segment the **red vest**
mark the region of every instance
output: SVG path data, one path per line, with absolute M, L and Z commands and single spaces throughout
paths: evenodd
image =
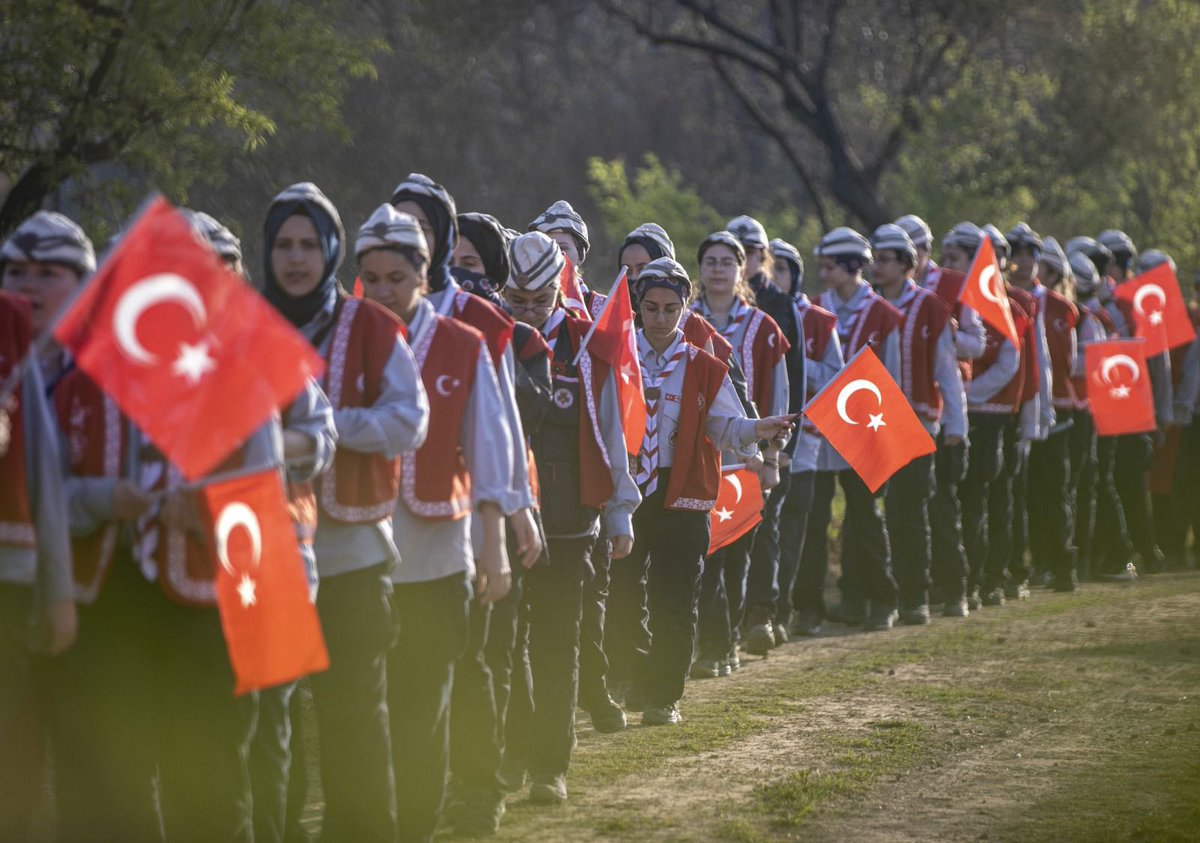
M 1022 402 L 1021 393 L 1025 380 L 1025 372 L 1024 368 L 1026 357 L 1023 349 L 1018 349 L 1019 364 L 1016 374 L 1002 389 L 987 402 L 968 406 L 970 411 L 997 414 L 1014 414 L 1018 412 Z M 998 358 L 1000 348 L 1007 339 L 1005 335 L 989 323 L 984 322 L 985 332 L 985 347 L 981 356 L 974 361 L 974 373 L 980 376 L 991 368 Z M 1025 337 L 1032 323 L 1023 308 L 1010 298 L 1010 308 L 1018 337 Z
M 665 497 L 665 509 L 710 511 L 716 503 L 721 475 L 721 455 L 707 438 L 705 421 L 709 410 L 714 404 L 728 371 L 728 367 L 716 357 L 697 347 L 689 345 L 681 398 L 681 412 L 676 437 L 674 460 Z
M 684 308 L 679 327 L 688 343 L 711 353 L 724 363 L 728 364 L 729 359 L 733 352 L 733 346 L 702 315 L 692 310 Z M 711 342 L 711 351 L 708 350 Z
M 66 443 L 66 459 L 70 474 L 82 477 L 103 477 L 115 479 L 121 477 L 125 448 L 125 428 L 118 408 L 85 373 L 77 369 L 66 376 L 57 387 L 54 396 L 57 419 Z M 71 539 L 73 568 L 77 600 L 87 604 L 94 602 L 108 573 L 118 537 L 119 524 L 114 519 L 92 534 Z
M 392 354 L 402 326 L 400 320 L 384 308 L 371 300 L 343 298 L 329 345 L 325 382 L 327 395 L 334 410 L 346 407 L 371 407 L 378 398 L 382 373 Z M 338 447 L 331 469 L 316 482 L 321 507 L 328 516 L 346 523 L 375 523 L 392 515 L 399 488 L 399 460 Z
M 928 277 L 925 284 L 925 288 L 931 291 L 950 307 L 957 326 L 962 324 L 962 306 L 961 299 L 962 289 L 965 284 L 966 275 L 958 271 L 937 267 L 933 274 Z M 964 386 L 970 382 L 973 374 L 972 360 L 958 360 L 958 364 L 963 380 Z
M 813 303 L 806 303 L 801 311 L 803 329 L 805 341 L 805 354 L 807 359 L 816 362 L 822 361 L 836 329 L 836 315 Z M 803 429 L 810 433 L 820 435 L 815 427 L 805 415 L 802 420 Z M 811 377 L 806 385 L 807 398 L 816 395 L 817 388 Z
M 614 489 L 610 466 L 612 458 L 627 459 L 624 454 L 609 455 L 605 447 L 599 419 L 598 402 L 610 370 L 608 365 L 585 350 L 577 365 L 582 400 L 578 402 L 580 415 L 579 442 L 581 465 L 581 503 L 600 510 L 612 496 Z M 576 353 L 591 324 L 567 314 L 562 329 L 571 342 L 572 357 Z
M 1021 363 L 1022 385 L 1020 396 L 1021 405 L 1037 397 L 1040 380 L 1037 356 L 1036 321 L 1039 310 L 1038 301 L 1033 295 L 1012 285 L 1006 285 L 1011 308 L 1012 303 L 1018 304 L 1027 316 L 1023 329 L 1018 326 L 1018 334 L 1021 339 Z
M 846 360 L 850 360 L 863 346 L 870 346 L 874 349 L 879 349 L 888 335 L 903 322 L 903 314 L 896 308 L 876 294 L 872 292 L 865 312 L 861 313 L 849 334 L 843 338 L 843 353 Z
M 1046 289 L 1044 299 L 1046 338 L 1051 366 L 1053 403 L 1056 408 L 1070 410 L 1081 409 L 1087 405 L 1075 392 L 1071 375 L 1075 361 L 1072 355 L 1072 343 L 1079 320 L 1079 313 L 1074 304 L 1054 290 Z
M 24 414 L 20 401 L 21 387 L 19 382 L 8 399 L 9 441 L 7 450 L 0 458 L 0 486 L 5 492 L 0 498 L 0 544 L 28 548 L 36 547 L 36 538 L 28 492 Z M 25 357 L 31 342 L 30 305 L 26 300 L 11 294 L 0 292 L 0 385 Z
M 747 391 L 762 416 L 770 415 L 774 386 L 775 368 L 790 348 L 790 344 L 776 322 L 765 311 L 754 307 L 743 332 L 738 355 L 747 381 Z
M 478 296 L 460 290 L 456 292 L 451 312 L 454 318 L 480 331 L 486 339 L 494 367 L 499 371 L 503 355 L 513 337 L 514 319 L 499 308 Z
M 934 293 L 914 286 L 914 295 L 901 310 L 904 315 L 900 336 L 901 386 L 915 412 L 928 422 L 938 421 L 941 415 L 942 399 L 939 386 L 934 379 L 937 342 L 951 316 L 950 308 Z
M 431 520 L 458 520 L 469 514 L 471 509 L 470 478 L 460 440 L 470 394 L 475 387 L 476 366 L 485 340 L 480 331 L 453 320 L 433 315 L 433 321 L 412 348 L 431 407 L 427 438 L 419 449 L 405 453 L 401 460 L 401 493 L 405 503 L 414 515 Z

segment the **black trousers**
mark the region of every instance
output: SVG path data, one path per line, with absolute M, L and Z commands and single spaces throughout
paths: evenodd
M 1092 563 L 1096 572 L 1119 573 L 1134 556 L 1134 548 L 1130 537 L 1123 503 L 1116 486 L 1115 474 L 1119 437 L 1096 437 L 1095 489 L 1096 503 L 1095 524 L 1091 546 Z
M 1069 443 L 1071 470 L 1071 499 L 1074 516 L 1074 535 L 1077 563 L 1081 576 L 1090 577 L 1097 571 L 1092 560 L 1092 540 L 1096 519 L 1097 440 L 1090 412 L 1083 410 L 1074 413 Z
M 292 762 L 292 741 L 291 699 L 299 683 L 291 682 L 258 692 L 258 718 L 250 746 L 249 763 L 253 800 L 254 840 L 258 843 L 266 841 L 281 843 L 287 836 L 287 810 Z
M 1012 534 L 1008 552 L 1007 572 L 1009 582 L 1018 583 L 1027 583 L 1033 578 L 1033 571 L 1028 559 L 1029 537 L 1029 503 L 1028 494 L 1029 488 L 1028 451 L 1023 450 L 1024 444 L 1018 443 L 1015 453 L 1015 458 L 1010 462 L 1006 461 L 1006 469 L 1009 473 L 1011 481 L 1012 515 Z
M 1074 513 L 1072 505 L 1071 483 L 1072 473 L 1070 461 L 1071 428 L 1052 433 L 1045 441 L 1035 442 L 1031 446 L 1028 468 L 1028 516 L 1030 549 L 1034 568 L 1039 574 L 1049 572 L 1055 579 L 1064 580 L 1076 569 L 1076 549 L 1074 545 Z
M 387 700 L 387 653 L 396 636 L 392 610 L 392 586 L 382 565 L 322 579 L 317 605 L 330 657 L 330 669 L 310 677 L 319 728 L 322 784 L 326 803 L 322 838 L 329 840 L 385 841 L 394 839 L 396 818 L 392 748 Z
M 746 610 L 759 609 L 773 616 L 780 591 L 779 574 L 781 547 L 781 521 L 786 499 L 790 489 L 792 475 L 784 468 L 779 484 L 771 490 L 766 499 L 762 513 L 763 519 L 754 531 L 755 535 L 751 546 L 744 602 Z
M 844 601 L 849 605 L 862 605 L 869 600 L 877 610 L 881 607 L 896 608 L 898 591 L 892 570 L 889 535 L 878 497 L 886 494 L 886 486 L 877 493 L 872 493 L 853 470 L 847 469 L 839 472 L 839 482 L 846 500 L 845 518 L 842 534 L 842 574 L 838 584 Z
M 256 696 L 233 697 L 234 684 L 217 610 L 172 604 L 157 584 L 146 582 L 128 554 L 119 551 L 106 584 L 95 605 L 80 608 L 79 640 L 54 665 L 49 676 L 59 835 L 62 841 L 117 841 L 166 839 L 172 841 L 253 840 L 247 755 L 256 712 Z M 157 769 L 157 812 L 154 783 Z
M 904 610 L 910 610 L 929 603 L 930 573 L 932 550 L 928 504 L 933 492 L 934 474 L 934 456 L 930 454 L 915 459 L 900 469 L 888 482 L 885 505 L 887 530 L 891 543 L 894 572 L 898 587 L 899 607 Z
M 977 582 L 984 591 L 1003 586 L 1010 581 L 1010 563 L 1013 553 L 1015 525 L 1014 510 L 1014 481 L 1023 458 L 1019 438 L 1019 419 L 1015 416 L 1001 416 L 1002 432 L 1000 438 L 1000 459 L 996 475 L 987 490 L 987 544 L 986 561 Z M 1016 582 L 1024 581 L 1025 577 L 1018 572 Z
M 427 582 L 394 585 L 394 597 L 399 627 L 398 641 L 388 656 L 388 698 L 397 809 L 397 841 L 431 841 L 442 811 L 449 765 L 451 698 L 455 664 L 465 651 L 469 637 L 472 588 L 465 575 L 461 574 Z
M 828 571 L 829 553 L 829 543 L 828 532 L 832 516 L 832 502 L 835 495 L 836 472 L 820 471 L 813 473 L 812 486 L 812 501 L 805 526 L 804 539 L 791 596 L 791 604 L 797 610 L 814 612 L 820 620 L 825 617 L 824 587 Z
M 816 471 L 805 471 L 790 474 L 790 487 L 785 497 L 779 524 L 779 542 L 778 591 L 774 615 L 777 621 L 785 625 L 789 624 L 793 611 L 793 590 L 797 584 L 802 555 L 805 549 L 809 515 L 813 507 Z M 819 587 L 823 587 L 824 573 Z
M 32 586 L 0 583 L 0 683 L 0 840 L 24 840 L 39 796 L 41 760 L 43 755 L 37 698 L 35 658 L 28 649 L 29 631 L 34 591 Z
M 647 584 L 649 557 L 643 556 L 636 561 L 631 557 L 611 561 L 610 569 L 609 596 L 607 601 L 604 630 L 605 652 L 609 665 L 608 680 L 611 685 L 633 682 L 643 653 L 647 652 L 650 646 Z M 644 501 L 639 507 L 639 511 L 647 506 Z M 663 482 L 660 474 L 659 486 Z
M 751 549 L 755 542 L 756 527 L 706 558 L 703 563 L 700 584 L 697 630 L 700 658 L 716 660 L 724 659 L 739 639 L 739 629 L 746 607 L 747 574 L 751 566 Z
M 466 647 L 455 662 L 451 701 L 450 764 L 455 797 L 471 799 L 478 794 L 497 800 L 503 791 L 500 777 L 501 745 L 492 673 L 486 658 L 486 646 L 490 637 L 493 608 L 472 599 L 469 604 L 469 629 Z
M 1003 451 L 1006 438 L 1013 429 L 1008 416 L 972 412 L 969 416 L 969 434 L 971 442 L 971 451 L 966 473 L 960 488 L 961 493 L 964 546 L 968 563 L 968 593 L 986 587 L 991 531 L 1004 529 L 1004 525 L 990 522 L 992 486 L 999 480 L 1003 462 Z
M 608 554 L 608 538 L 603 527 L 591 557 L 591 574 L 585 578 L 583 586 L 579 665 L 580 674 L 579 687 L 579 702 L 581 707 L 589 711 L 608 695 L 607 677 L 610 666 L 605 652 L 604 630 L 610 583 L 610 560 Z
M 527 738 L 527 763 L 530 773 L 536 777 L 560 775 L 567 772 L 575 743 L 575 714 L 579 677 L 579 648 L 583 582 L 590 565 L 590 556 L 597 541 L 594 536 L 571 538 L 549 537 L 549 565 L 536 567 L 525 574 L 528 620 L 528 649 L 532 682 L 533 711 Z
M 518 623 L 524 598 L 524 568 L 515 562 L 519 557 L 515 538 L 509 533 L 509 558 L 514 561 L 512 572 L 512 586 L 509 594 L 492 605 L 488 634 L 484 649 L 485 661 L 491 674 L 496 722 L 496 731 L 502 759 L 506 750 L 510 713 L 515 711 L 518 721 L 523 717 L 524 728 L 528 729 L 528 717 L 532 709 L 527 652 L 524 646 L 518 646 Z
M 647 589 L 649 610 L 648 629 L 649 647 L 641 653 L 635 680 L 644 691 L 647 707 L 661 707 L 677 703 L 682 697 L 685 680 L 691 664 L 696 635 L 699 587 L 704 555 L 709 541 L 708 513 L 701 511 L 667 510 L 663 508 L 663 490 L 666 485 L 660 477 L 659 490 L 645 499 L 634 515 L 635 546 L 627 561 L 637 567 L 648 566 Z
M 953 602 L 965 598 L 969 570 L 965 548 L 960 489 L 968 465 L 968 448 L 966 440 L 950 447 L 944 443 L 944 431 L 939 437 L 937 450 L 934 456 L 935 485 L 933 494 L 928 503 L 931 538 L 931 577 L 934 602 Z
M 1115 484 L 1123 506 L 1130 538 L 1134 547 L 1145 563 L 1152 564 L 1158 553 L 1147 481 L 1147 474 L 1151 464 L 1153 446 L 1150 434 L 1135 434 L 1117 437 L 1117 450 L 1114 471 Z

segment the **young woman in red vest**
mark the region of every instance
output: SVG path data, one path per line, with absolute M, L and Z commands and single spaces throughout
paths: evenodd
M 785 355 L 791 346 L 774 319 L 755 306 L 754 294 L 746 277 L 746 251 L 738 237 L 729 231 L 711 233 L 699 246 L 700 281 L 699 292 L 692 308 L 709 320 L 731 344 L 741 369 L 746 375 L 747 391 L 757 415 L 772 416 L 789 412 L 789 374 Z M 722 674 L 722 662 L 736 670 L 739 632 L 746 609 L 747 581 L 756 531 L 752 530 L 733 543 L 715 553 L 703 573 L 700 608 L 700 651 L 696 675 Z M 757 607 L 756 617 L 748 618 L 746 648 L 761 656 L 775 644 L 771 618 L 773 605 Z M 769 446 L 762 454 L 761 478 L 764 496 L 779 483 L 779 451 Z M 725 461 L 730 465 L 744 462 L 736 455 L 730 453 Z
M 500 774 L 502 752 L 494 678 L 489 667 L 488 651 L 494 604 L 474 600 L 471 604 L 471 634 L 466 650 L 456 663 L 451 706 L 451 796 L 446 815 L 455 828 L 466 834 L 495 832 L 504 808 L 504 794 Z M 505 419 L 514 455 L 525 450 L 525 436 L 518 403 L 517 372 L 513 319 L 480 296 L 470 294 L 459 286 L 450 268 L 459 240 L 456 204 L 446 188 L 421 173 L 410 173 L 393 191 L 390 204 L 418 220 L 430 250 L 427 298 L 440 315 L 451 317 L 480 331 L 487 341 L 500 384 Z M 507 526 L 514 536 L 521 567 L 528 568 L 541 556 L 543 544 L 534 511 L 536 504 L 527 461 L 515 460 L 510 489 L 501 509 L 509 515 Z M 501 610 L 511 618 L 511 604 L 500 603 Z M 473 540 L 483 539 L 473 530 Z
M 265 226 L 265 296 L 327 359 L 325 383 L 338 433 L 338 449 L 332 468 L 317 483 L 319 519 L 314 545 L 321 583 L 317 605 L 330 654 L 331 669 L 311 679 L 320 728 L 322 781 L 326 799 L 325 830 L 332 837 L 377 840 L 394 838 L 395 806 L 386 694 L 386 654 L 394 639 L 390 573 L 400 558 L 393 540 L 392 517 L 399 489 L 399 456 L 420 446 L 426 435 L 429 405 L 399 319 L 376 303 L 344 296 L 335 275 L 345 251 L 345 234 L 335 207 L 315 185 L 302 182 L 283 191 L 270 203 Z
M 631 518 L 640 498 L 630 475 L 613 372 L 581 346 L 589 324 L 568 315 L 561 305 L 559 281 L 565 262 L 555 241 L 539 231 L 516 237 L 509 252 L 513 270 L 504 294 L 515 316 L 540 330 L 552 350 L 553 408 L 548 411 L 539 431 L 531 437 L 538 468 L 543 521 L 549 542 L 549 565 L 536 567 L 526 574 L 528 650 L 532 671 L 534 707 L 526 757 L 533 782 L 529 797 L 535 802 L 556 803 L 567 799 L 566 774 L 574 741 L 574 713 L 578 684 L 578 656 L 583 580 L 589 575 L 602 509 L 615 561 L 627 556 L 633 544 Z
M 833 472 L 817 470 L 823 438 L 812 424 L 804 419 L 796 431 L 796 443 L 789 465 L 791 488 L 785 501 L 780 527 L 779 597 L 776 606 L 776 621 L 789 625 L 789 634 L 807 636 L 818 635 L 825 615 L 824 580 L 828 556 L 827 531 L 823 528 L 809 534 L 809 522 L 828 526 L 835 479 Z M 813 303 L 803 291 L 804 265 L 798 249 L 783 240 L 771 240 L 776 283 L 784 287 L 784 279 L 790 279 L 789 294 L 794 302 L 804 337 L 805 369 L 804 401 L 811 399 L 840 371 L 844 363 L 834 315 Z M 819 499 L 823 511 L 813 516 L 814 505 Z
M 931 437 L 954 449 L 964 443 L 967 431 L 966 400 L 954 342 L 954 324 L 949 306 L 933 293 L 916 285 L 912 278 L 918 254 L 907 233 L 897 224 L 886 224 L 877 228 L 870 239 L 874 258 L 872 278 L 876 291 L 904 315 L 897 332 L 900 338 L 901 378 L 898 384 Z M 934 487 L 934 455 L 916 458 L 899 470 L 889 481 L 885 508 L 899 591 L 900 621 L 916 625 L 929 623 L 929 593 L 931 582 L 932 542 L 928 507 Z M 955 609 L 962 609 L 964 580 L 954 596 Z
M 429 434 L 420 448 L 401 457 L 401 490 L 392 521 L 402 563 L 391 573 L 401 635 L 389 655 L 389 710 L 396 781 L 399 840 L 431 840 L 440 816 L 449 766 L 450 707 L 454 665 L 467 646 L 472 583 L 482 603 L 490 604 L 506 595 L 510 578 L 500 501 L 506 499 L 513 459 L 497 381 L 483 334 L 453 319 L 439 315 L 424 297 L 429 258 L 428 248 L 416 219 L 384 203 L 359 229 L 355 251 L 366 297 L 383 305 L 405 322 L 430 404 Z M 482 542 L 472 546 L 472 519 L 480 522 Z
M 642 719 L 644 725 L 669 725 L 681 722 L 679 706 L 695 643 L 701 573 L 709 538 L 708 515 L 715 503 L 720 481 L 721 449 L 751 455 L 763 439 L 776 451 L 793 428 L 792 415 L 748 419 L 728 377 L 727 367 L 711 355 L 687 343 L 676 326 L 693 290 L 686 272 L 677 262 L 665 257 L 648 264 L 638 279 L 638 296 L 642 327 L 637 336 L 647 403 L 647 428 L 637 460 L 636 479 L 645 499 L 633 517 L 637 541 L 627 564 L 646 569 L 649 600 L 648 632 L 650 642 L 635 679 L 646 706 Z
M 846 514 L 843 524 L 842 575 L 839 582 L 843 602 L 828 612 L 831 620 L 852 625 L 865 624 L 866 630 L 891 630 L 896 614 L 897 589 L 891 567 L 891 557 L 887 529 L 877 499 L 887 487 L 873 494 L 828 442 L 823 442 L 817 470 L 836 471 L 846 500 Z M 897 332 L 903 315 L 870 288 L 863 278 L 863 270 L 872 260 L 870 244 L 860 233 L 842 226 L 823 236 L 816 249 L 821 283 L 827 288 L 816 303 L 837 317 L 837 330 L 845 358 L 849 360 L 865 346 L 870 346 L 894 379 L 900 381 L 900 338 Z M 814 502 L 814 512 L 826 511 L 819 495 Z M 813 524 L 810 519 L 810 529 L 827 530 L 827 524 Z M 824 580 L 823 568 L 819 579 L 814 575 L 814 582 Z

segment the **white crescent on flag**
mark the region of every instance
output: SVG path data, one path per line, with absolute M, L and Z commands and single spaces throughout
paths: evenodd
M 1123 354 L 1119 354 L 1106 358 L 1102 361 L 1100 373 L 1103 380 L 1106 384 L 1112 384 L 1111 375 L 1112 371 L 1119 367 L 1125 367 L 1132 373 L 1132 382 L 1137 383 L 1140 377 L 1140 370 L 1136 362 L 1130 356 Z
M 740 478 L 736 474 L 732 473 L 724 476 L 724 479 L 728 481 L 735 491 L 736 495 L 735 503 L 740 503 L 743 495 L 743 489 Z
M 996 266 L 993 263 L 983 268 L 978 277 L 978 283 L 981 295 L 986 299 L 1000 306 L 1004 307 L 1007 303 L 1007 299 L 1001 292 L 997 292 L 992 284 L 993 279 L 998 277 Z
M 258 567 L 262 551 L 262 541 L 261 528 L 257 517 L 253 509 L 241 501 L 234 501 L 224 506 L 216 520 L 215 530 L 216 550 L 220 565 L 232 576 L 236 575 L 228 555 L 228 543 L 232 531 L 239 526 L 244 528 L 249 535 L 252 547 L 252 567 Z
M 143 346 L 137 336 L 138 323 L 145 310 L 158 303 L 176 301 L 189 311 L 197 328 L 205 326 L 207 316 L 203 300 L 193 285 L 185 277 L 172 273 L 158 273 L 147 277 L 130 286 L 117 303 L 113 315 L 113 333 L 123 353 L 135 361 L 144 365 L 153 365 L 158 358 Z
M 846 406 L 848 401 L 856 392 L 864 390 L 873 393 L 879 403 L 882 404 L 882 395 L 877 385 L 867 379 L 856 379 L 847 384 L 840 392 L 837 399 L 837 411 L 842 420 L 851 425 L 855 425 L 859 423 L 848 416 Z
M 1165 292 L 1158 284 L 1145 284 L 1136 293 L 1133 298 L 1133 305 L 1136 311 L 1142 315 L 1148 315 L 1144 307 L 1145 298 L 1152 297 L 1158 298 L 1158 310 L 1160 310 L 1166 305 L 1166 297 Z

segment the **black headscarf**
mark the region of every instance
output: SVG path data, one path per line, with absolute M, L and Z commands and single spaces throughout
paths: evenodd
M 428 281 L 432 292 L 438 292 L 444 289 L 451 279 L 450 260 L 457 243 L 458 228 L 454 201 L 446 189 L 422 174 L 413 173 L 397 186 L 391 197 L 391 205 L 396 206 L 405 201 L 412 201 L 420 207 L 432 227 L 434 235 L 430 244 L 431 262 L 428 274 Z
M 301 183 L 285 189 L 271 202 L 264 227 L 264 296 L 286 318 L 296 327 L 303 327 L 323 308 L 336 298 L 338 291 L 336 272 L 345 254 L 345 236 L 341 221 L 335 207 L 316 186 L 310 183 Z M 304 215 L 312 221 L 317 231 L 324 258 L 323 277 L 313 290 L 302 296 L 293 296 L 280 287 L 274 273 L 272 263 L 272 248 L 279 231 L 286 220 L 295 215 Z
M 492 283 L 492 288 L 501 289 L 507 281 L 510 270 L 507 242 L 499 222 L 493 215 L 481 213 L 466 213 L 459 215 L 457 219 L 460 237 L 469 240 L 479 254 L 484 266 L 484 274 Z

